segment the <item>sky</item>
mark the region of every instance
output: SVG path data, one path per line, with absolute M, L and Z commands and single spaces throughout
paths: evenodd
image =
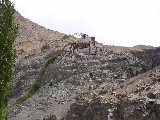
M 79 33 L 84 33 L 89 35 L 95 37 L 97 41 L 106 45 L 110 45 L 132 47 L 138 45 L 148 45 L 157 47 L 160 46 L 160 0 L 11 0 L 15 5 L 16 10 L 21 13 L 21 15 L 40 25 L 52 30 L 58 31 L 62 33 L 68 34 Z

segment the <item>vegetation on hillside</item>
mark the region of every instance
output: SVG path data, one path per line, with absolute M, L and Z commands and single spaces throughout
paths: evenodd
M 48 65 L 53 63 L 58 57 L 58 56 L 62 55 L 60 54 L 62 53 L 58 54 L 50 58 L 49 59 L 44 65 L 44 66 L 41 70 L 41 71 L 37 80 L 33 85 L 31 89 L 29 90 L 27 95 L 22 96 L 18 101 L 13 104 L 13 105 L 18 104 L 19 104 L 25 101 L 33 95 L 38 91 L 41 85 L 40 81 L 43 76 L 44 73 L 46 68 L 47 68 Z M 63 50 L 62 51 L 63 53 Z
M 57 56 L 61 56 L 61 55 L 64 50 L 63 48 L 61 52 L 61 53 L 58 54 L 49 58 L 47 62 L 45 63 L 43 68 L 41 70 L 37 79 L 37 83 L 38 81 L 39 83 L 42 78 L 44 73 L 45 73 L 45 69 L 51 64 L 59 57 Z
M 13 105 L 18 104 L 19 104 L 25 101 L 38 91 L 41 85 L 41 83 L 39 82 L 35 82 L 32 87 L 28 92 L 28 94 L 21 97 L 18 101 L 13 104 Z

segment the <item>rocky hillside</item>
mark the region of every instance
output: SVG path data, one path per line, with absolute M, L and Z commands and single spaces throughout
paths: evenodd
M 101 93 L 90 101 L 86 101 L 80 100 L 75 103 L 71 105 L 71 107 L 66 116 L 66 117 L 62 119 L 71 120 L 121 120 L 159 120 L 160 118 L 160 66 L 159 66 L 151 70 L 146 73 L 139 75 L 128 80 L 120 84 L 112 90 L 110 91 L 106 90 L 106 92 L 105 93 Z
M 15 12 L 15 20 L 19 25 L 19 35 L 16 40 L 14 46 L 16 48 L 17 52 L 16 62 L 15 71 L 13 77 L 11 81 L 14 85 L 14 91 L 12 95 L 11 103 L 15 102 L 22 95 L 29 89 L 36 80 L 38 76 L 41 69 L 47 61 L 48 59 L 61 51 L 68 42 L 75 42 L 79 40 L 62 33 L 55 31 L 47 29 L 27 19 L 22 16 L 17 12 Z
M 21 61 L 23 59 L 29 58 L 33 56 L 38 56 L 40 54 L 41 54 L 43 58 L 45 56 L 49 53 L 47 52 L 57 52 L 55 51 L 60 50 L 69 42 L 76 42 L 78 39 L 71 37 L 63 33 L 61 33 L 57 31 L 51 30 L 41 26 L 27 19 L 22 16 L 17 12 L 15 12 L 15 20 L 19 25 L 19 35 L 16 40 L 15 43 L 14 47 L 16 48 L 17 52 L 17 62 Z
M 34 23 L 23 17 L 17 12 L 15 14 L 15 19 L 19 24 L 19 35 L 14 46 L 17 50 L 17 54 L 15 70 L 11 83 L 14 85 L 14 90 L 9 102 L 10 112 L 10 119 L 13 120 L 85 120 L 106 120 L 104 119 L 112 120 L 113 118 L 117 120 L 146 120 L 146 118 L 149 120 L 157 120 L 159 116 L 159 67 L 156 67 L 160 64 L 159 54 L 159 48 L 155 48 L 150 46 L 143 46 L 127 47 L 103 45 L 92 39 L 88 36 L 84 34 L 81 39 L 75 38 L 59 32 L 47 29 Z M 20 104 L 13 104 L 17 101 L 24 99 L 26 95 L 33 91 L 32 87 L 36 82 L 40 83 L 40 88 L 36 88 L 37 92 L 35 94 L 31 94 L 27 100 L 20 102 Z M 152 115 L 152 118 L 147 117 Z M 151 105 L 149 108 L 150 102 L 151 100 Z M 154 67 L 158 68 L 153 69 Z
M 155 48 L 157 49 L 145 49 L 142 51 L 137 51 L 133 50 L 131 53 L 135 55 L 137 57 L 142 60 L 147 64 L 148 64 L 148 70 L 151 69 L 155 68 L 156 66 L 160 65 L 160 48 Z

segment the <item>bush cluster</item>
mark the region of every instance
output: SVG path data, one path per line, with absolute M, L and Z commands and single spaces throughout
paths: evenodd
M 58 57 L 59 56 L 62 54 L 58 54 L 52 57 L 45 63 L 44 67 L 45 69 L 48 65 L 53 63 Z
M 34 83 L 32 87 L 28 92 L 28 94 L 21 97 L 18 101 L 13 104 L 13 105 L 18 104 L 19 104 L 25 101 L 38 91 L 41 85 L 41 83 L 39 82 L 35 82 L 37 83 Z
M 18 104 L 19 104 L 25 101 L 38 91 L 41 85 L 40 80 L 41 80 L 43 75 L 45 72 L 45 70 L 49 64 L 52 64 L 58 57 L 59 55 L 60 57 L 61 53 L 59 54 L 58 54 L 50 58 L 45 64 L 40 73 L 39 78 L 37 78 L 37 82 L 35 82 L 32 86 L 32 87 L 28 92 L 28 94 L 21 97 L 18 101 L 13 104 L 13 105 Z M 62 49 L 62 53 L 63 52 L 64 49 Z

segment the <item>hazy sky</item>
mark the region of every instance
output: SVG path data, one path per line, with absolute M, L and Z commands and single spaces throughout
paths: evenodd
M 160 46 L 160 0 L 12 0 L 15 4 L 16 10 L 20 12 L 23 16 L 38 24 L 50 29 L 64 33 L 68 34 L 79 33 L 85 33 L 91 36 L 95 36 L 97 41 L 107 45 L 112 45 L 127 46 L 131 47 L 137 45 L 145 45 Z

